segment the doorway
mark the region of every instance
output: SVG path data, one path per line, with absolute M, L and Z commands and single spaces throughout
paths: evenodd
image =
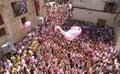
M 106 24 L 106 20 L 104 19 L 98 19 L 97 24 L 99 26 L 104 26 Z

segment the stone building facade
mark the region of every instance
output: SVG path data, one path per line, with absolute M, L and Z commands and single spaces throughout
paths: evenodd
M 4 42 L 9 40 L 15 42 L 16 42 L 22 39 L 26 33 L 36 26 L 37 24 L 38 26 L 38 19 L 37 17 L 41 16 L 43 12 L 40 11 L 42 11 L 40 5 L 43 7 L 41 3 L 42 1 L 43 0 L 40 1 L 38 6 L 39 6 L 38 15 L 36 13 L 35 1 L 39 1 L 41 0 L 0 0 L 0 12 L 1 18 L 3 21 L 0 25 L 0 44 L 4 43 Z M 21 7 L 19 8 L 15 8 L 15 10 L 17 9 L 17 11 L 20 10 L 20 14 L 17 16 L 15 16 L 15 14 L 13 4 L 16 5 L 14 4 L 18 5 L 17 7 L 21 6 L 19 5 L 23 6 L 22 5 L 17 3 L 21 1 L 26 3 L 24 4 L 23 5 L 25 5 L 27 9 L 27 10 L 28 11 L 24 12 L 24 7 L 22 10 Z M 26 21 L 30 21 L 31 23 L 30 27 L 28 28 L 25 27 L 24 24 Z

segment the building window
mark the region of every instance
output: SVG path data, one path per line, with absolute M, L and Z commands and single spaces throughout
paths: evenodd
M 22 19 L 21 17 L 21 21 L 23 25 L 24 25 L 26 21 L 27 21 L 25 17 L 23 17 Z
M 4 24 L 4 23 L 3 19 L 0 13 L 0 25 Z
M 104 26 L 106 23 L 106 19 L 103 19 L 99 18 L 97 22 L 97 25 L 100 26 Z
M 14 14 L 15 18 L 16 17 L 28 12 L 27 7 L 27 5 L 25 1 L 15 1 L 17 2 L 12 2 L 11 4 Z
M 104 11 L 114 12 L 117 11 L 117 4 L 115 3 L 106 3 L 105 6 Z
M 0 31 L 0 36 L 2 36 L 6 34 L 5 29 L 6 28 L 1 28 Z

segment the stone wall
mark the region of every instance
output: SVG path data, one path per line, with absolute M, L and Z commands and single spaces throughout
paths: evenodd
M 84 0 L 74 0 L 72 4 L 73 4 L 73 7 L 77 7 L 79 8 L 74 8 L 73 11 L 73 15 L 74 15 L 73 19 L 81 20 L 85 21 L 83 20 L 90 22 L 97 23 L 98 21 L 98 19 L 105 19 L 106 20 L 106 24 L 110 26 L 114 27 L 115 22 L 114 18 L 116 15 L 116 13 L 104 12 L 104 10 L 106 2 L 104 0 L 100 1 L 102 0 L 88 0 L 90 1 Z M 116 12 L 118 13 L 119 9 L 120 11 L 119 5 L 120 3 L 117 2 L 115 2 L 119 4 L 118 5 Z M 83 2 L 80 2 L 81 1 Z
M 118 28 L 118 23 L 120 20 L 120 13 L 118 14 L 114 13 L 104 12 L 103 9 L 104 11 L 106 1 L 104 0 L 88 0 L 90 1 L 84 0 L 73 0 L 72 5 L 73 3 L 73 7 L 77 7 L 73 9 L 73 19 L 85 21 L 96 23 L 98 22 L 98 19 L 105 19 L 106 21 L 106 25 L 108 25 L 114 28 L 115 33 L 115 37 L 116 47 L 115 47 L 117 50 L 120 49 L 120 23 Z M 120 0 L 116 0 L 116 2 L 118 5 L 117 10 L 116 12 L 118 13 L 120 10 Z
M 11 4 L 11 2 L 19 1 L 21 0 L 3 0 L 2 4 L 0 6 L 0 11 L 4 21 L 3 27 L 5 27 L 7 34 L 3 36 L 0 37 L 0 43 L 5 42 L 5 41 L 10 40 L 14 42 L 16 42 L 22 39 L 27 32 L 31 30 L 30 29 L 34 28 L 38 23 L 36 16 L 34 4 L 34 0 L 26 0 L 28 12 L 16 17 L 14 15 L 13 10 Z M 24 16 L 27 20 L 31 21 L 31 26 L 29 28 L 25 28 L 21 21 L 21 17 L 22 19 Z
M 120 14 L 116 17 L 115 24 L 116 22 L 115 29 L 115 35 L 116 47 L 117 50 L 120 50 Z M 119 21 L 119 25 L 118 23 Z
M 94 11 L 82 9 L 76 8 L 74 8 L 73 13 L 74 17 L 73 15 L 73 19 L 79 20 L 86 21 L 94 23 L 97 23 L 98 21 L 98 19 L 105 19 L 106 21 L 106 25 L 108 25 L 114 27 L 114 20 L 115 22 L 114 18 L 116 14 L 107 13 L 103 12 Z

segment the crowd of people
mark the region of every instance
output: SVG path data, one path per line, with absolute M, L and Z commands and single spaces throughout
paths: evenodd
M 55 2 L 49 2 L 51 3 L 47 3 L 46 6 L 46 22 L 52 25 L 59 25 L 64 24 L 65 21 L 71 19 L 72 15 L 73 17 L 72 10 L 71 4 L 66 3 L 68 4 L 62 4 L 62 5 Z
M 119 74 L 120 72 L 120 61 L 117 56 L 117 50 L 115 50 L 114 33 L 113 28 L 110 27 L 106 25 L 104 26 L 98 26 L 97 24 L 82 22 L 75 20 L 71 20 L 72 15 L 71 10 L 68 5 L 69 4 L 60 5 L 56 3 L 52 3 L 52 7 L 50 3 L 46 5 L 46 19 L 45 23 L 37 26 L 25 35 L 25 37 L 20 41 L 15 44 L 15 50 L 7 54 L 5 54 L 0 62 L 0 74 Z M 55 32 L 53 28 L 57 25 L 58 25 L 62 27 L 65 31 L 69 30 L 71 26 L 81 26 L 82 30 L 82 32 L 80 36 L 75 39 L 76 40 L 70 41 L 66 40 L 63 36 L 59 31 Z M 67 1 L 69 0 L 65 0 L 63 1 Z
M 98 27 L 98 26 L 94 24 L 82 23 L 78 21 L 69 21 L 70 24 L 68 26 L 68 21 L 67 24 L 62 25 L 62 27 L 64 30 L 68 30 L 72 25 L 80 25 L 83 30 L 82 34 L 77 38 L 73 41 L 69 41 L 64 39 L 64 37 L 59 33 L 61 32 L 55 32 L 53 28 L 50 24 L 43 24 L 41 28 L 41 26 L 38 26 L 26 35 L 22 40 L 15 44 L 15 46 L 16 50 L 4 56 L 0 62 L 0 73 L 7 74 L 119 74 L 120 72 L 120 62 L 117 58 L 117 52 L 115 49 L 115 43 L 111 37 L 113 37 L 113 29 L 107 26 L 102 27 Z M 109 37 L 110 41 L 106 41 L 106 37 L 107 38 Z M 105 36 L 104 35 L 104 31 L 106 33 L 105 35 L 109 35 L 107 36 Z M 104 37 L 103 38 L 101 37 L 104 36 Z M 100 34 L 95 34 L 98 33 Z M 93 37 L 96 36 L 95 38 Z

